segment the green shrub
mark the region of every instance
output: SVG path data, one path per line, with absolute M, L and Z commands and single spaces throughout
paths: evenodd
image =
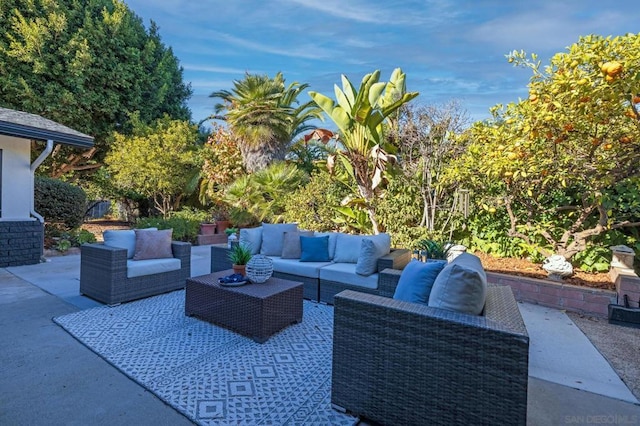
M 378 203 L 376 210 L 377 216 L 385 231 L 391 235 L 392 241 L 392 246 L 403 248 L 414 248 L 416 241 L 426 238 L 431 238 L 426 227 L 419 226 L 422 216 L 422 201 L 418 188 L 403 177 L 398 176 L 390 181 L 385 195 Z
M 286 195 L 292 193 L 298 188 L 305 185 L 308 180 L 308 176 L 293 165 L 283 162 L 276 162 L 266 168 L 249 175 L 241 176 L 226 188 L 224 201 L 230 205 L 231 209 L 230 214 L 231 220 L 234 225 L 242 227 L 261 222 L 278 223 L 283 221 L 283 215 L 286 210 L 285 201 Z
M 335 208 L 340 205 L 341 200 L 349 193 L 348 190 L 332 179 L 327 172 L 321 171 L 314 173 L 307 184 L 286 195 L 284 199 L 284 212 L 282 216 L 285 222 L 297 222 L 299 228 L 320 231 L 328 231 L 335 230 L 336 226 L 334 220 L 339 216 Z
M 95 235 L 89 231 L 84 229 L 80 229 L 75 231 L 71 234 L 72 242 L 73 246 L 80 246 L 86 243 L 94 243 L 97 241 Z
M 93 233 L 83 229 L 78 228 L 73 230 L 67 231 L 62 230 L 58 227 L 53 226 L 45 228 L 45 239 L 49 238 L 55 241 L 53 248 L 63 253 L 72 247 L 79 247 L 85 243 L 95 243 L 97 240 Z
M 44 217 L 47 222 L 61 224 L 68 229 L 73 229 L 79 227 L 83 221 L 86 209 L 86 196 L 84 191 L 80 188 L 74 185 L 55 179 L 44 177 L 36 176 L 34 183 L 34 200 L 35 210 Z
M 209 212 L 186 208 L 176 212 L 172 212 L 168 218 L 157 217 L 139 218 L 134 227 L 139 228 L 155 227 L 159 229 L 173 229 L 172 239 L 178 241 L 184 241 L 194 243 L 197 241 L 197 237 L 199 230 L 200 223 L 207 221 L 210 217 Z

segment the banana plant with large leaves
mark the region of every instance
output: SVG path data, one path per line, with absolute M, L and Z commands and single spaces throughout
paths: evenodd
M 386 145 L 383 132 L 385 122 L 393 124 L 396 114 L 401 106 L 418 96 L 418 92 L 406 93 L 405 75 L 399 67 L 392 72 L 389 82 L 380 82 L 380 71 L 378 70 L 364 76 L 358 91 L 346 76 L 342 75 L 342 88 L 334 84 L 335 101 L 327 96 L 314 91 L 308 92 L 314 102 L 325 112 L 338 128 L 339 132 L 335 137 L 340 143 L 343 149 L 337 152 L 338 158 L 357 185 L 359 197 L 350 199 L 351 205 L 359 205 L 367 211 L 374 233 L 379 233 L 379 224 L 376 218 L 374 200 L 377 195 L 379 186 L 383 182 L 386 165 L 396 160 Z M 330 158 L 327 163 L 331 165 L 335 159 Z

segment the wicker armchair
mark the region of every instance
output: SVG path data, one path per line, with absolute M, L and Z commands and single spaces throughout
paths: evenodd
M 181 269 L 167 272 L 129 278 L 127 276 L 127 249 L 106 246 L 100 243 L 92 244 L 85 244 L 81 246 L 80 286 L 80 293 L 106 304 L 110 305 L 130 301 L 184 288 L 186 281 L 191 272 L 191 244 L 186 242 L 179 242 L 173 241 L 172 246 L 173 257 L 181 260 Z
M 509 287 L 489 286 L 484 316 L 467 315 L 379 296 L 351 291 L 344 291 L 335 296 L 332 389 L 331 401 L 334 407 L 365 419 L 387 425 L 455 424 L 466 425 L 526 424 L 529 338 L 516 302 Z

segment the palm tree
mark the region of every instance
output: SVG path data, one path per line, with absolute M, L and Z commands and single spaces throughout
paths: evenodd
M 274 78 L 263 75 L 246 74 L 243 80 L 234 80 L 232 91 L 224 90 L 213 92 L 209 97 L 222 99 L 222 103 L 215 104 L 215 114 L 209 118 L 225 120 L 233 131 L 239 138 L 239 145 L 246 170 L 250 173 L 263 169 L 275 161 L 284 159 L 290 144 L 296 136 L 316 127 L 307 122 L 315 118 L 321 119 L 321 111 L 313 101 L 299 105 L 297 96 L 309 86 L 295 82 L 285 86 L 285 79 L 280 71 Z

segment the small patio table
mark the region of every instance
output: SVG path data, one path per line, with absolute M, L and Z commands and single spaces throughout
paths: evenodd
M 233 274 L 232 269 L 187 279 L 185 295 L 185 315 L 193 316 L 226 328 L 253 339 L 259 343 L 264 343 L 274 334 L 291 324 L 300 323 L 303 317 L 303 287 L 302 283 L 272 277 L 264 283 L 249 283 L 241 286 L 233 287 L 222 286 L 218 282 L 218 278 Z

